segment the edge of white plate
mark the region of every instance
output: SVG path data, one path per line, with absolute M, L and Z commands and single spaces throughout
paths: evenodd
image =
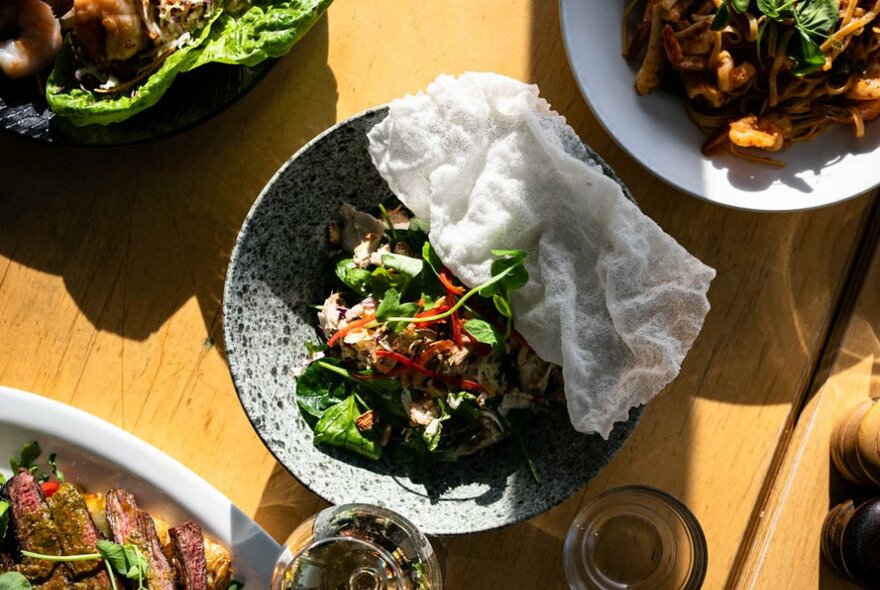
M 98 460 L 119 466 L 165 495 L 200 524 L 210 534 L 232 550 L 237 571 L 244 574 L 249 588 L 268 588 L 275 562 L 282 548 L 266 532 L 213 486 L 176 460 L 121 428 L 77 408 L 34 394 L 0 385 L 0 426 L 15 426 L 32 431 L 37 435 L 44 433 L 65 442 Z M 122 462 L 119 456 L 126 456 L 126 461 Z
M 820 196 L 804 195 L 786 187 L 774 190 L 792 193 L 782 197 L 778 194 L 771 199 L 761 199 L 761 191 L 748 191 L 734 186 L 727 181 L 713 182 L 715 175 L 711 174 L 708 186 L 704 184 L 702 192 L 676 176 L 671 176 L 658 168 L 652 158 L 644 159 L 640 152 L 621 140 L 609 127 L 608 116 L 600 106 L 578 68 L 573 57 L 578 54 L 573 44 L 575 31 L 571 29 L 572 11 L 578 8 L 575 3 L 579 2 L 583 4 L 585 0 L 559 0 L 560 25 L 569 68 L 585 101 L 606 133 L 639 165 L 664 182 L 696 198 L 719 205 L 741 210 L 767 212 L 789 212 L 815 209 L 842 202 L 864 195 L 880 185 L 880 175 L 857 189 L 843 189 L 844 196 L 837 196 L 826 186 Z M 701 157 L 701 167 L 708 171 L 713 165 L 708 158 Z M 828 183 L 836 186 L 835 178 Z M 800 144 L 793 149 L 804 146 Z

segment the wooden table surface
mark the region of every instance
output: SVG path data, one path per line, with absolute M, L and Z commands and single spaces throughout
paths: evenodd
M 449 588 L 565 588 L 560 551 L 567 526 L 583 503 L 609 487 L 632 483 L 652 484 L 677 496 L 693 510 L 705 529 L 710 553 L 705 588 L 844 588 L 818 556 L 818 528 L 834 494 L 827 456 L 828 425 L 847 403 L 877 389 L 878 340 L 880 261 L 872 257 L 878 216 L 877 198 L 865 196 L 821 210 L 784 214 L 760 214 L 725 209 L 684 195 L 655 179 L 613 143 L 589 112 L 570 74 L 560 34 L 556 3 L 549 0 L 451 0 L 425 3 L 406 0 L 338 0 L 312 31 L 249 95 L 215 119 L 177 137 L 134 147 L 104 151 L 60 149 L 2 135 L 0 146 L 0 384 L 35 392 L 74 405 L 119 425 L 183 462 L 222 491 L 279 540 L 323 504 L 274 461 L 253 431 L 236 398 L 223 354 L 220 300 L 230 250 L 249 207 L 273 172 L 300 146 L 333 123 L 369 107 L 424 87 L 440 73 L 490 70 L 540 84 L 543 95 L 620 174 L 648 216 L 719 273 L 710 291 L 711 313 L 677 380 L 650 404 L 630 442 L 589 486 L 561 505 L 530 521 L 497 531 L 448 539 Z

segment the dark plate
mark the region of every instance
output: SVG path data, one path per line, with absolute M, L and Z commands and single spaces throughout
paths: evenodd
M 93 125 L 78 127 L 49 110 L 36 78 L 12 81 L 0 76 L 0 129 L 19 136 L 53 144 L 82 147 L 114 147 L 138 143 L 174 134 L 194 126 L 221 112 L 242 96 L 262 78 L 277 60 L 270 60 L 252 67 L 209 64 L 178 76 L 169 89 L 157 104 L 125 121 L 107 126 Z
M 238 396 L 257 433 L 279 462 L 312 491 L 332 503 L 364 502 L 386 506 L 411 519 L 423 532 L 435 534 L 462 534 L 495 528 L 536 516 L 574 494 L 605 466 L 630 435 L 641 414 L 641 408 L 631 410 L 629 421 L 617 424 L 608 440 L 574 431 L 563 407 L 539 416 L 525 433 L 526 443 L 543 479 L 541 486 L 535 483 L 516 443 L 510 439 L 456 463 L 439 463 L 423 474 L 401 465 L 370 461 L 343 450 L 313 445 L 313 434 L 295 405 L 295 369 L 306 359 L 305 341 L 315 339 L 316 313 L 311 304 L 325 300 L 333 281 L 327 270 L 328 251 L 327 225 L 338 217 L 338 207 L 344 200 L 359 208 L 372 208 L 392 193 L 373 165 L 367 149 L 367 132 L 387 115 L 386 107 L 378 107 L 338 124 L 311 142 L 290 159 L 268 183 L 250 211 L 233 250 L 225 286 L 223 308 L 224 334 L 228 361 Z M 578 143 L 570 147 L 575 157 L 600 164 L 606 174 L 620 184 L 618 176 L 589 148 Z

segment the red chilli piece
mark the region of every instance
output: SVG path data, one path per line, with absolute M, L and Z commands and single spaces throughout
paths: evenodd
M 449 270 L 444 267 L 438 272 L 438 277 L 441 283 L 450 295 L 460 296 L 465 293 L 465 288 L 462 286 L 457 286 L 453 284 L 451 279 L 448 275 Z
M 376 356 L 391 358 L 410 369 L 429 377 L 454 386 L 473 391 L 484 392 L 487 391 L 483 386 L 474 381 L 446 376 L 431 370 L 419 364 L 405 356 L 397 352 L 383 349 L 379 349 L 375 351 Z

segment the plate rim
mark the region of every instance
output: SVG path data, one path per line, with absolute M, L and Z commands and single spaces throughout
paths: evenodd
M 635 153 L 631 147 L 623 143 L 612 130 L 603 111 L 597 108 L 590 87 L 574 63 L 572 46 L 575 33 L 572 22 L 571 11 L 575 9 L 575 2 L 583 0 L 558 0 L 558 10 L 562 37 L 569 69 L 587 106 L 604 131 L 614 142 L 621 149 L 637 164 L 662 182 L 686 194 L 705 202 L 741 211 L 768 213 L 785 213 L 814 210 L 842 203 L 870 193 L 880 186 L 880 174 L 872 184 L 859 189 L 844 197 L 827 198 L 815 203 L 806 204 L 802 206 L 793 206 L 769 208 L 760 206 L 760 197 L 767 189 L 754 192 L 756 202 L 754 206 L 737 202 L 730 202 L 709 196 L 693 189 L 676 180 L 669 179 L 650 162 L 645 161 Z
M 37 439 L 41 435 L 50 436 L 61 441 L 82 453 L 118 467 L 146 483 L 156 492 L 166 497 L 183 512 L 195 519 L 201 526 L 233 552 L 235 543 L 230 525 L 229 530 L 213 526 L 220 512 L 224 511 L 237 518 L 243 518 L 248 533 L 247 542 L 252 542 L 257 550 L 251 549 L 248 553 L 257 556 L 271 549 L 271 558 L 262 563 L 247 560 L 248 565 L 261 579 L 248 581 L 252 585 L 271 579 L 276 557 L 281 553 L 282 547 L 266 531 L 214 486 L 176 459 L 124 429 L 84 410 L 44 396 L 19 389 L 0 385 L 0 399 L 5 410 L 0 416 L 0 426 L 18 427 L 32 431 Z M 131 463 L 120 460 L 119 453 L 131 453 L 135 458 L 147 460 Z M 241 572 L 244 555 L 237 553 L 233 562 Z M 65 422 L 65 428 L 58 428 L 60 420 Z M 193 500 L 188 500 L 183 496 L 193 494 Z M 162 482 L 174 482 L 173 486 L 163 485 Z

